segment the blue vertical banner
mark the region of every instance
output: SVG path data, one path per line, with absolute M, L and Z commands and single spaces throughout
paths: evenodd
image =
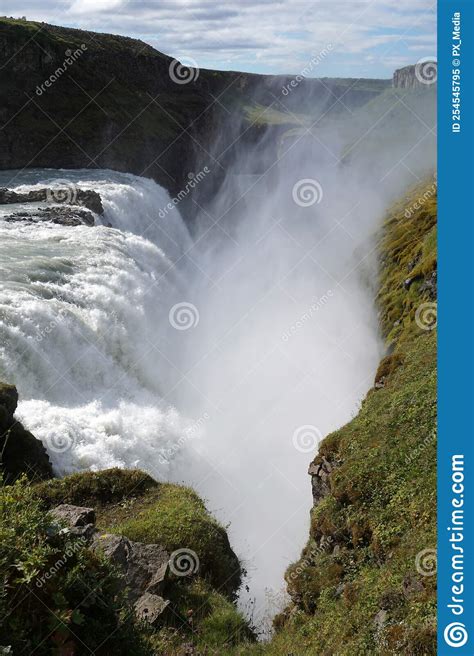
M 474 175 L 472 164 L 474 149 L 474 104 L 473 83 L 474 61 L 474 0 L 438 0 L 438 218 L 439 226 L 438 371 L 439 375 L 438 468 L 438 655 L 474 654 L 474 335 Z

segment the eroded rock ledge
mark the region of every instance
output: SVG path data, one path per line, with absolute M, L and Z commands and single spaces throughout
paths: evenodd
M 133 605 L 137 617 L 154 625 L 169 606 L 170 601 L 163 597 L 170 574 L 170 556 L 167 550 L 158 544 L 146 544 L 132 541 L 121 535 L 100 532 L 95 526 L 95 512 L 93 508 L 76 506 L 69 504 L 62 504 L 49 512 L 58 525 L 68 531 L 70 536 L 88 545 L 91 550 L 108 558 L 122 575 L 118 580 L 129 602 Z
M 24 192 L 20 192 L 6 188 L 0 188 L 0 205 L 31 204 L 31 210 L 23 208 L 4 217 L 6 222 L 28 222 L 32 223 L 45 222 L 68 226 L 88 225 L 92 227 L 95 223 L 95 215 L 102 215 L 104 211 L 100 195 L 92 190 L 82 190 L 75 187 L 57 187 L 51 188 L 45 187 Z M 48 206 L 35 207 L 33 203 L 48 203 Z

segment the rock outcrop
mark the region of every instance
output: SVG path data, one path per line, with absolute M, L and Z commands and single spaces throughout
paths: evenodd
M 410 65 L 396 70 L 393 75 L 393 88 L 399 88 L 406 89 L 425 88 L 435 83 L 437 78 L 437 63 L 434 61 L 421 61 L 414 65 Z
M 108 558 L 121 573 L 122 588 L 128 601 L 134 606 L 137 616 L 153 625 L 160 619 L 170 602 L 162 597 L 168 577 L 170 556 L 166 549 L 157 544 L 147 544 L 131 541 L 122 535 L 102 533 L 95 528 L 95 512 L 93 508 L 76 506 L 69 504 L 63 504 L 52 509 L 50 513 L 54 521 L 68 529 L 70 536 L 74 538 L 80 538 L 88 543 L 91 550 Z
M 18 401 L 18 394 L 16 386 L 0 383 L 0 468 L 3 473 L 6 482 L 10 482 L 25 473 L 30 479 L 37 480 L 47 479 L 53 476 L 52 467 L 45 448 L 40 440 L 36 439 L 14 416 Z
M 63 188 L 59 187 L 34 189 L 27 192 L 20 192 L 6 188 L 0 188 L 0 205 L 12 205 L 21 204 L 29 206 L 31 203 L 31 208 L 14 211 L 9 215 L 4 215 L 4 220 L 8 222 L 28 222 L 32 224 L 40 222 L 46 222 L 68 226 L 88 225 L 92 227 L 95 223 L 95 215 L 101 215 L 104 211 L 100 195 L 95 190 L 83 190 L 73 185 Z M 35 206 L 35 203 L 47 203 L 48 206 Z
M 0 205 L 5 204 L 27 203 L 42 202 L 57 204 L 61 204 L 84 207 L 96 214 L 101 215 L 104 211 L 100 195 L 95 190 L 84 190 L 72 185 L 68 187 L 41 188 L 31 190 L 27 192 L 20 192 L 6 188 L 0 188 Z
M 330 476 L 336 465 L 327 460 L 325 456 L 318 455 L 309 466 L 308 473 L 311 477 L 313 501 L 314 506 L 318 505 L 322 499 L 326 497 L 330 492 Z

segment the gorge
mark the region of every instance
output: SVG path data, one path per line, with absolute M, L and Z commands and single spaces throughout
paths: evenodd
M 21 398 L 15 417 L 45 445 L 56 476 L 115 468 L 144 470 L 158 483 L 191 486 L 205 501 L 212 515 L 228 528 L 229 539 L 247 574 L 240 592 L 240 606 L 261 629 L 288 600 L 283 595 L 285 570 L 299 557 L 309 531 L 320 549 L 302 558 L 319 559 L 322 537 L 336 533 L 326 527 L 336 517 L 355 500 L 346 490 L 332 498 L 327 484 L 319 499 L 327 524 L 315 520 L 307 471 L 321 439 L 351 421 L 371 387 L 381 358 L 394 352 L 406 308 L 399 306 L 381 333 L 376 300 L 386 261 L 380 262 L 380 232 L 387 211 L 415 181 L 429 177 L 435 164 L 433 89 L 406 84 L 400 90 L 383 80 L 305 80 L 283 97 L 288 81 L 250 75 L 202 71 L 186 85 L 178 86 L 168 74 L 173 60 L 143 44 L 126 38 L 0 19 L 0 42 L 5 62 L 23 43 L 23 57 L 6 66 L 0 150 L 0 187 L 8 190 L 10 201 L 0 205 L 1 256 L 4 279 L 1 300 L 1 379 L 17 386 Z M 286 582 L 293 601 L 311 615 L 316 595 L 304 576 L 322 577 L 310 564 Z M 88 44 L 71 70 L 35 99 L 34 90 L 64 57 L 63 49 Z M 322 471 L 327 479 L 348 455 L 342 446 L 328 448 L 311 466 L 314 490 Z M 92 192 L 101 198 L 92 210 L 93 222 L 83 220 L 81 197 Z M 427 281 L 433 270 L 420 271 L 410 294 Z M 369 532 L 353 521 L 361 536 L 343 539 L 370 542 Z M 46 190 L 44 200 L 25 201 L 25 195 Z M 73 224 L 64 221 L 64 206 L 75 212 Z M 83 99 L 77 81 L 100 106 Z M 382 383 L 397 369 L 392 362 Z M 388 348 L 382 339 L 395 330 Z M 416 252 L 412 272 L 421 265 Z

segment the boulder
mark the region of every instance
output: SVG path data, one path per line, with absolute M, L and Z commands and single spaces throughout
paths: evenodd
M 18 394 L 16 386 L 0 383 L 0 469 L 4 474 L 4 479 L 8 484 L 24 473 L 32 480 L 42 480 L 54 477 L 52 467 L 45 448 L 40 440 L 36 439 L 14 416 L 18 401 Z
M 152 625 L 156 625 L 158 621 L 170 602 L 164 599 L 158 595 L 147 592 L 138 598 L 134 605 L 136 615 L 140 620 L 148 622 Z
M 100 551 L 122 570 L 124 577 L 124 585 L 127 589 L 129 598 L 133 603 L 146 592 L 155 595 L 160 595 L 164 590 L 169 568 L 169 554 L 164 548 L 156 544 L 145 544 L 131 541 L 122 536 L 111 534 L 96 534 L 93 539 L 92 546 L 93 551 Z
M 67 504 L 63 504 L 53 509 L 50 513 L 56 520 L 63 521 L 69 528 L 78 527 L 83 527 L 89 524 L 95 524 L 95 509 Z

